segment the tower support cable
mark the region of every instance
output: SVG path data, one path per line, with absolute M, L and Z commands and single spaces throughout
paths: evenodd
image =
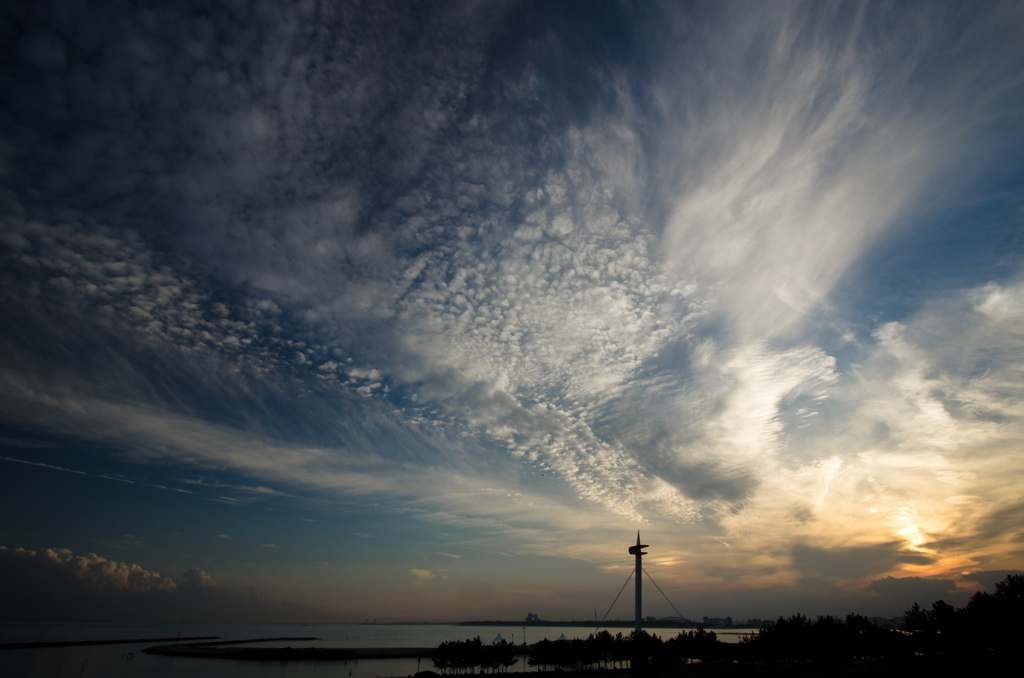
M 631 570 L 629 575 L 627 579 L 618 593 L 610 606 L 602 618 L 601 618 L 600 622 L 603 623 L 610 612 L 633 576 L 635 570 Z M 600 628 L 600 623 L 595 629 L 595 634 Z
M 643 572 L 654 585 L 661 594 L 680 618 L 686 619 L 679 611 L 670 600 L 667 596 L 648 573 L 644 567 Z

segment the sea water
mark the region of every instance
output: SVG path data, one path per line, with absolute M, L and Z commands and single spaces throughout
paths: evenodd
M 0 621 L 0 644 L 63 640 L 70 641 L 219 636 L 221 640 L 292 637 L 316 637 L 317 641 L 284 641 L 246 644 L 240 647 L 274 646 L 341 648 L 417 647 L 432 648 L 446 641 L 471 639 L 479 636 L 486 644 L 499 636 L 517 644 L 557 639 L 562 633 L 568 638 L 584 639 L 595 631 L 595 627 L 544 627 L 448 625 L 332 624 L 252 624 L 248 625 L 194 624 L 14 623 Z M 0 650 L 0 676 L 124 677 L 151 678 L 258 678 L 271 677 L 304 678 L 335 676 L 342 678 L 381 678 L 410 676 L 421 670 L 434 670 L 431 659 L 390 659 L 331 661 L 250 661 L 150 655 L 141 652 L 145 648 L 167 643 L 138 642 L 124 644 Z M 722 642 L 738 642 L 743 634 L 755 632 L 744 628 L 717 632 Z M 675 629 L 650 629 L 652 633 L 668 639 L 680 632 Z M 525 657 L 520 657 L 508 671 L 529 671 Z M 630 632 L 624 628 L 607 628 L 611 634 Z

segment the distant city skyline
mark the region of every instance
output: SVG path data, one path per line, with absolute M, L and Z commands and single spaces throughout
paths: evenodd
M 0 15 L 0 608 L 8 619 L 361 622 L 365 620 L 588 619 L 608 608 L 635 563 L 626 550 L 639 530 L 652 549 L 643 564 L 684 617 L 772 618 L 799 613 L 890 617 L 941 598 L 956 606 L 1024 566 L 1024 270 L 1024 15 L 1020 3 L 832 3 L 304 2 L 146 3 L 116 8 L 72 1 L 5 4 Z M 645 581 L 644 615 L 676 614 Z M 633 601 L 624 593 L 609 615 L 631 620 Z

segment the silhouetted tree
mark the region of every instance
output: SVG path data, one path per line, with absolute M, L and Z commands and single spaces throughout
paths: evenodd
M 808 658 L 806 645 L 810 638 L 810 622 L 802 614 L 796 614 L 787 619 L 780 616 L 774 625 L 763 625 L 756 635 L 745 638 L 741 642 L 748 646 L 747 650 L 751 656 L 763 659 L 788 660 Z
M 475 672 L 476 666 L 489 667 L 489 663 L 494 655 L 487 654 L 491 648 L 484 646 L 479 636 L 472 640 L 443 642 L 436 650 L 433 659 L 434 666 L 442 671 L 446 675 L 452 673 L 459 674 Z
M 723 649 L 715 633 L 699 627 L 699 629 L 686 632 L 681 632 L 675 637 L 665 643 L 675 661 L 691 661 L 696 658 L 702 661 L 708 661 L 723 655 Z
M 482 656 L 481 665 L 482 669 L 489 669 L 492 673 L 500 671 L 504 672 L 508 667 L 513 665 L 516 661 L 515 652 L 515 646 L 505 640 L 500 641 L 500 642 L 482 646 Z
M 528 666 L 536 666 L 546 671 L 548 666 L 552 665 L 555 661 L 555 655 L 552 641 L 545 639 L 536 643 L 531 651 L 528 661 Z
M 788 618 L 780 618 L 774 626 L 763 625 L 757 634 L 743 639 L 736 652 L 743 658 L 760 660 L 828 662 L 903 656 L 907 653 L 904 640 L 899 632 L 882 629 L 863 616 L 852 614 L 848 615 L 845 621 L 830 617 L 823 617 L 813 623 L 802 615 L 798 614 Z
M 904 613 L 903 628 L 909 635 L 915 652 L 932 655 L 954 655 L 1014 651 L 1024 627 L 1024 575 L 1009 575 L 997 584 L 993 593 L 976 592 L 964 608 L 956 609 L 943 601 L 936 601 L 930 610 L 924 610 L 916 603 Z

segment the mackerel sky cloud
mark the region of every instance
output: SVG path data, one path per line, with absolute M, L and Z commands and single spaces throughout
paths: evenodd
M 605 607 L 632 566 L 624 550 L 639 528 L 652 546 L 651 571 L 686 616 L 897 613 L 915 591 L 939 591 L 955 603 L 986 583 L 989 574 L 1024 565 L 1023 13 L 1017 3 L 225 3 L 92 7 L 88 2 L 38 3 L 4 10 L 0 23 L 0 463 L 5 471 L 0 541 L 7 553 L 59 554 L 61 562 L 113 563 L 128 572 L 184 572 L 185 594 L 219 581 L 221 587 L 254 587 L 318 619 L 586 618 Z M 256 602 L 237 607 L 254 620 L 266 613 Z M 11 560 L 23 572 L 43 556 Z

